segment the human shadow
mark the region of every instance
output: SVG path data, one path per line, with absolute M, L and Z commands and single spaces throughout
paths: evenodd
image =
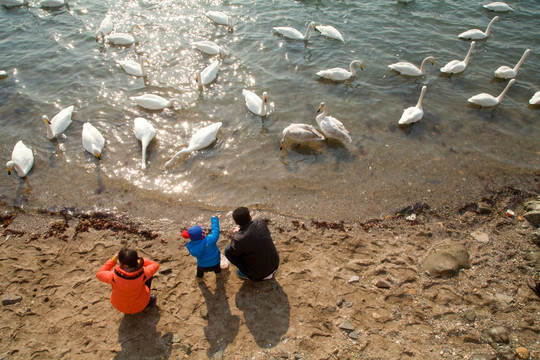
M 275 346 L 280 343 L 282 337 L 288 330 L 290 322 L 290 305 L 286 294 L 280 284 L 275 279 L 261 282 L 245 281 L 236 295 L 236 304 L 237 308 L 243 311 L 245 323 L 255 340 L 258 346 L 262 348 L 270 348 Z
M 205 300 L 208 313 L 208 323 L 204 330 L 205 335 L 211 347 L 207 351 L 207 357 L 212 358 L 216 352 L 225 350 L 228 344 L 232 343 L 238 334 L 240 319 L 236 314 L 232 316 L 225 289 L 225 285 L 230 271 L 225 270 L 221 272 L 221 276 L 216 279 L 216 288 L 213 294 L 205 283 L 200 283 L 199 286 Z
M 115 360 L 142 359 L 169 359 L 172 349 L 172 343 L 173 333 L 166 333 L 162 336 L 156 329 L 160 316 L 158 307 L 152 305 L 149 309 L 137 314 L 126 314 L 122 320 L 119 329 L 118 340 L 123 349 L 114 358 Z

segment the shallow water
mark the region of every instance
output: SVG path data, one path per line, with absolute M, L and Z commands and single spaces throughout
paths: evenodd
M 419 201 L 442 204 L 481 193 L 488 180 L 534 173 L 539 167 L 540 109 L 529 106 L 528 101 L 539 88 L 540 35 L 537 29 L 540 7 L 537 0 L 507 2 L 517 11 L 499 14 L 501 21 L 493 25 L 491 38 L 478 42 L 465 73 L 451 77 L 439 76 L 439 68 L 451 60 L 464 58 L 471 43 L 457 39 L 458 34 L 472 27 L 484 29 L 495 14 L 470 1 L 417 1 L 406 5 L 388 1 L 353 2 L 337 1 L 86 1 L 69 2 L 69 9 L 43 9 L 33 0 L 28 7 L 0 9 L 0 69 L 8 71 L 8 77 L 0 81 L 0 123 L 3 137 L 0 151 L 6 162 L 19 138 L 35 152 L 35 166 L 25 181 L 5 175 L 0 191 L 1 201 L 23 207 L 57 209 L 66 206 L 89 210 L 109 210 L 152 219 L 190 219 L 208 211 L 228 211 L 242 204 L 278 215 L 353 221 L 381 215 L 409 203 Z M 289 144 L 285 151 L 278 150 L 283 128 L 293 122 L 314 124 L 319 102 L 326 101 L 331 115 L 341 120 L 351 133 L 353 143 Z M 515 65 L 527 47 L 532 50 L 502 103 L 494 109 L 479 109 L 467 105 L 467 98 L 483 91 L 497 96 L 507 83 L 492 76 L 500 65 Z M 164 163 L 187 144 L 194 131 L 218 120 L 224 123 L 213 146 L 182 158 L 165 171 Z M 118 47 L 97 43 L 93 35 L 106 13 L 113 16 L 116 31 L 127 32 L 133 24 L 139 24 L 138 45 Z M 309 21 L 338 27 L 345 39 L 345 44 L 313 32 L 307 42 L 286 40 L 272 33 L 273 26 L 292 26 L 304 32 Z M 74 122 L 59 140 L 47 140 L 41 114 L 51 117 L 68 105 L 75 105 Z M 158 134 L 147 150 L 147 171 L 140 171 L 141 147 L 133 134 L 133 118 L 143 116 L 155 126 Z M 100 162 L 84 151 L 81 144 L 82 124 L 88 120 L 104 134 L 107 142 Z M 347 67 L 352 59 L 361 59 L 365 68 L 352 80 L 337 84 L 317 79 L 316 71 L 332 67 Z M 260 94 L 266 90 L 276 112 L 264 119 L 247 112 L 242 95 L 243 87 Z M 184 105 L 159 111 L 147 111 L 135 105 L 129 97 L 146 93 L 179 98 Z M 418 78 L 403 77 L 390 71 L 386 65 L 403 60 L 419 64 L 425 56 L 434 55 L 436 65 L 426 67 L 426 75 Z M 422 121 L 401 129 L 396 124 L 405 108 L 416 105 L 422 85 L 427 85 Z M 136 59 L 143 52 L 151 61 L 146 79 L 129 76 L 116 63 L 119 59 Z M 218 79 L 200 93 L 193 78 L 196 70 L 220 60 Z M 227 49 L 227 55 L 209 57 L 192 48 L 192 41 L 211 40 Z M 233 16 L 234 31 L 213 24 L 204 14 L 208 10 L 221 10 Z

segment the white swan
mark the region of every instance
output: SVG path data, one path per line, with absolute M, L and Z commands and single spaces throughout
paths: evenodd
M 482 6 L 485 8 L 492 11 L 499 12 L 504 12 L 513 11 L 513 10 L 510 6 L 503 2 L 493 2 Z
M 344 42 L 343 36 L 341 34 L 337 29 L 332 26 L 326 25 L 321 25 L 315 26 L 314 24 L 314 28 L 318 31 L 324 36 L 338 40 Z
M 147 147 L 150 142 L 156 135 L 156 130 L 145 118 L 139 117 L 134 119 L 134 133 L 136 138 L 141 141 L 142 149 L 142 167 L 141 165 L 142 170 L 146 170 L 146 151 Z
M 476 44 L 475 41 L 471 42 L 470 48 L 464 60 L 463 61 L 459 60 L 453 60 L 448 63 L 443 67 L 440 70 L 442 73 L 455 74 L 463 72 L 466 68 L 468 64 L 472 51 L 474 48 Z
M 220 128 L 223 122 L 217 122 L 200 129 L 191 137 L 188 147 L 176 153 L 165 165 L 165 167 L 169 167 L 180 155 L 188 153 L 202 149 L 210 145 L 216 139 L 216 135 Z
M 280 142 L 280 151 L 285 145 L 286 138 L 287 139 L 297 142 L 315 141 L 320 140 L 324 140 L 324 136 L 317 131 L 312 125 L 297 123 L 293 123 L 286 127 L 283 131 L 283 136 Z
M 412 76 L 420 76 L 425 74 L 425 65 L 429 60 L 433 66 L 434 62 L 434 56 L 427 56 L 422 62 L 420 68 L 417 67 L 413 64 L 409 62 L 399 62 L 388 65 L 389 68 L 403 75 Z
M 514 68 L 511 68 L 507 66 L 502 66 L 498 68 L 495 72 L 495 76 L 499 78 L 509 79 L 514 78 L 517 76 L 519 69 L 523 62 L 530 52 L 530 49 L 526 49 L 521 58 Z
M 352 142 L 349 132 L 339 120 L 333 117 L 328 115 L 328 110 L 325 102 L 321 102 L 317 112 L 323 111 L 322 113 L 316 116 L 316 121 L 323 134 L 328 138 L 331 138 L 346 142 Z
M 97 158 L 101 160 L 101 153 L 103 148 L 105 144 L 105 140 L 103 136 L 93 125 L 88 122 L 83 124 L 82 137 L 82 143 L 85 150 Z
M 161 110 L 165 108 L 170 107 L 174 105 L 174 103 L 181 103 L 180 99 L 174 98 L 168 100 L 160 96 L 152 94 L 143 94 L 143 95 L 131 97 L 132 100 L 136 102 L 136 104 L 146 109 L 153 110 Z
M 224 25 L 229 27 L 229 30 L 233 31 L 232 22 L 230 16 L 220 11 L 207 11 L 206 16 L 216 23 L 220 25 Z
M 264 117 L 271 113 L 272 107 L 268 105 L 267 92 L 263 92 L 263 100 L 257 95 L 249 90 L 243 89 L 242 93 L 244 97 L 246 104 L 247 108 L 253 113 L 260 116 Z
M 0 70 L 0 79 L 3 79 L 8 77 L 8 75 L 6 71 L 4 70 Z
M 540 105 L 540 91 L 537 91 L 531 98 L 529 101 L 529 104 L 534 105 Z
M 6 166 L 8 170 L 8 175 L 12 175 L 11 174 L 13 167 L 17 172 L 19 177 L 23 178 L 28 174 L 32 167 L 34 162 L 34 156 L 32 150 L 25 145 L 22 141 L 18 141 L 13 149 L 12 154 L 11 160 L 6 163 Z
M 100 33 L 107 35 L 113 30 L 114 26 L 114 24 L 111 15 L 106 15 L 103 20 L 102 20 L 98 29 L 95 34 L 97 40 Z
M 3 5 L 8 8 L 10 7 L 14 7 L 18 6 L 27 5 L 29 1 L 25 0 L 0 0 L 0 5 Z
M 53 117 L 52 121 L 45 115 L 41 116 L 46 124 L 47 132 L 47 138 L 50 140 L 57 137 L 61 134 L 69 127 L 72 122 L 72 117 L 74 106 L 70 106 L 63 109 Z
M 419 99 L 416 106 L 405 109 L 398 123 L 400 125 L 410 124 L 418 121 L 422 119 L 423 115 L 422 101 L 427 89 L 427 86 L 423 86 L 421 92 Z
M 193 45 L 195 48 L 206 54 L 211 55 L 223 54 L 224 50 L 220 46 L 213 42 L 204 40 L 206 41 L 204 41 L 194 42 Z
M 60 7 L 66 5 L 65 1 L 63 0 L 43 0 L 39 3 L 42 7 L 51 8 L 55 8 Z
M 318 71 L 316 75 L 335 81 L 343 81 L 355 76 L 356 72 L 353 66 L 357 64 L 362 71 L 364 66 L 360 60 L 353 60 L 349 66 L 349 72 L 345 69 L 341 68 L 334 68 Z
M 217 73 L 219 68 L 219 64 L 218 62 L 214 62 L 201 71 L 197 71 L 196 80 L 199 87 L 202 89 L 203 85 L 207 85 L 214 81 L 217 75 Z
M 98 40 L 100 35 L 104 43 L 106 41 L 114 45 L 127 46 L 131 45 L 137 41 L 134 34 L 134 29 L 140 29 L 139 25 L 136 24 L 131 27 L 130 33 L 114 33 L 107 35 L 102 31 L 98 30 L 98 34 L 95 39 Z
M 292 27 L 273 27 L 274 31 L 280 34 L 284 37 L 295 40 L 308 40 L 311 29 L 314 28 L 314 22 L 310 22 L 308 25 L 307 29 L 305 34 L 303 34 L 299 31 L 296 29 Z
M 144 66 L 145 64 L 149 65 L 150 64 L 147 58 L 143 56 L 141 56 L 138 62 L 133 60 L 124 60 L 118 61 L 118 64 L 123 68 L 125 72 L 131 75 L 139 77 L 144 76 L 146 76 L 146 70 Z
M 503 98 L 509 89 L 516 81 L 515 79 L 511 79 L 506 86 L 499 96 L 495 97 L 489 94 L 485 93 L 478 94 L 468 99 L 468 102 L 477 105 L 484 107 L 489 107 L 497 105 L 501 102 Z
M 490 31 L 492 26 L 495 21 L 499 22 L 500 20 L 499 16 L 495 16 L 490 22 L 487 27 L 485 33 L 481 30 L 477 29 L 471 29 L 460 34 L 457 36 L 461 39 L 470 40 L 480 40 L 485 39 L 490 36 Z

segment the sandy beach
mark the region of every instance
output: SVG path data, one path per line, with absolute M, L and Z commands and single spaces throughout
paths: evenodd
M 540 355 L 540 300 L 527 285 L 526 279 L 537 276 L 540 269 L 538 230 L 525 216 L 526 204 L 538 197 L 538 179 L 520 188 L 503 187 L 459 207 L 432 208 L 424 203 L 408 204 L 380 219 L 366 219 L 356 223 L 338 223 L 315 219 L 311 221 L 290 219 L 279 223 L 265 216 L 281 257 L 280 267 L 274 280 L 257 283 L 237 279 L 233 267 L 217 280 L 213 273 L 206 274 L 204 285 L 195 282 L 196 262 L 181 245 L 180 225 L 158 223 L 148 228 L 128 218 L 110 214 L 80 214 L 71 209 L 59 212 L 27 211 L 3 205 L 0 256 L 3 272 L 0 282 L 2 297 L 1 359 L 345 359 L 538 359 Z M 109 303 L 110 287 L 95 278 L 98 267 L 124 246 L 135 248 L 143 255 L 160 263 L 160 269 L 152 284 L 159 305 L 137 315 L 122 315 Z M 426 273 L 426 262 L 446 246 L 458 246 L 470 264 L 456 271 L 442 270 L 438 275 Z M 222 233 L 218 244 L 222 252 L 228 242 L 232 220 L 230 214 L 222 214 Z

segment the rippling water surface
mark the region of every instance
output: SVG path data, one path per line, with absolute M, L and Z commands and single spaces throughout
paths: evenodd
M 7 161 L 18 139 L 33 149 L 36 163 L 26 180 L 3 175 L 0 198 L 6 203 L 26 207 L 55 209 L 70 205 L 84 210 L 105 209 L 153 219 L 181 219 L 199 214 L 201 209 L 224 212 L 242 204 L 279 214 L 353 221 L 379 215 L 413 201 L 444 201 L 479 192 L 489 179 L 532 173 L 539 168 L 540 121 L 538 108 L 529 106 L 528 101 L 540 87 L 538 65 L 540 58 L 539 1 L 509 1 L 515 12 L 494 14 L 482 8 L 482 1 L 416 1 L 408 5 L 387 1 L 119 1 L 69 1 L 69 8 L 44 9 L 32 0 L 28 7 L 0 8 L 0 70 L 7 70 L 8 77 L 0 81 L 1 155 Z M 314 124 L 319 102 L 326 101 L 331 115 L 341 120 L 351 133 L 353 143 L 328 142 L 279 148 L 283 128 L 293 122 Z M 515 65 L 527 47 L 532 49 L 512 87 L 498 108 L 480 109 L 467 105 L 467 98 L 483 91 L 497 96 L 507 83 L 492 76 L 500 65 Z M 470 28 L 484 29 L 495 14 L 500 16 L 489 39 L 478 42 L 465 73 L 450 77 L 440 76 L 438 69 L 451 60 L 464 58 L 471 43 L 457 39 L 458 34 Z M 218 120 L 224 123 L 213 146 L 180 159 L 166 171 L 163 164 L 187 144 L 194 131 Z M 272 33 L 273 26 L 292 26 L 303 32 L 310 21 L 337 27 L 345 37 L 345 44 L 312 32 L 308 42 L 287 40 Z M 136 23 L 138 43 L 130 47 L 116 47 L 95 41 L 95 31 L 106 14 L 113 16 L 116 32 L 127 32 Z M 52 116 L 68 105 L 75 105 L 74 122 L 60 139 L 48 141 L 41 115 Z M 141 146 L 133 134 L 133 119 L 142 116 L 151 121 L 158 133 L 148 149 L 147 171 L 140 170 Z M 101 161 L 84 152 L 81 142 L 82 123 L 89 121 L 105 135 L 106 144 Z M 352 80 L 340 83 L 319 80 L 316 71 L 332 67 L 347 67 L 352 59 L 361 59 L 365 68 Z M 276 111 L 263 120 L 247 111 L 242 94 L 244 87 L 260 95 L 265 90 Z M 160 111 L 147 111 L 135 105 L 129 97 L 146 93 L 181 99 L 182 105 Z M 425 56 L 434 55 L 435 66 L 428 65 L 425 77 L 402 77 L 390 71 L 386 65 L 403 60 L 419 64 Z M 415 105 L 423 85 L 427 85 L 422 121 L 406 128 L 396 126 L 404 108 Z M 150 62 L 146 79 L 129 76 L 116 63 L 121 59 L 135 59 L 144 53 Z M 221 62 L 217 79 L 200 94 L 193 75 L 213 61 Z M 209 57 L 190 45 L 198 40 L 212 40 L 226 49 L 226 55 Z M 211 9 L 231 14 L 235 31 L 214 24 L 204 14 Z

